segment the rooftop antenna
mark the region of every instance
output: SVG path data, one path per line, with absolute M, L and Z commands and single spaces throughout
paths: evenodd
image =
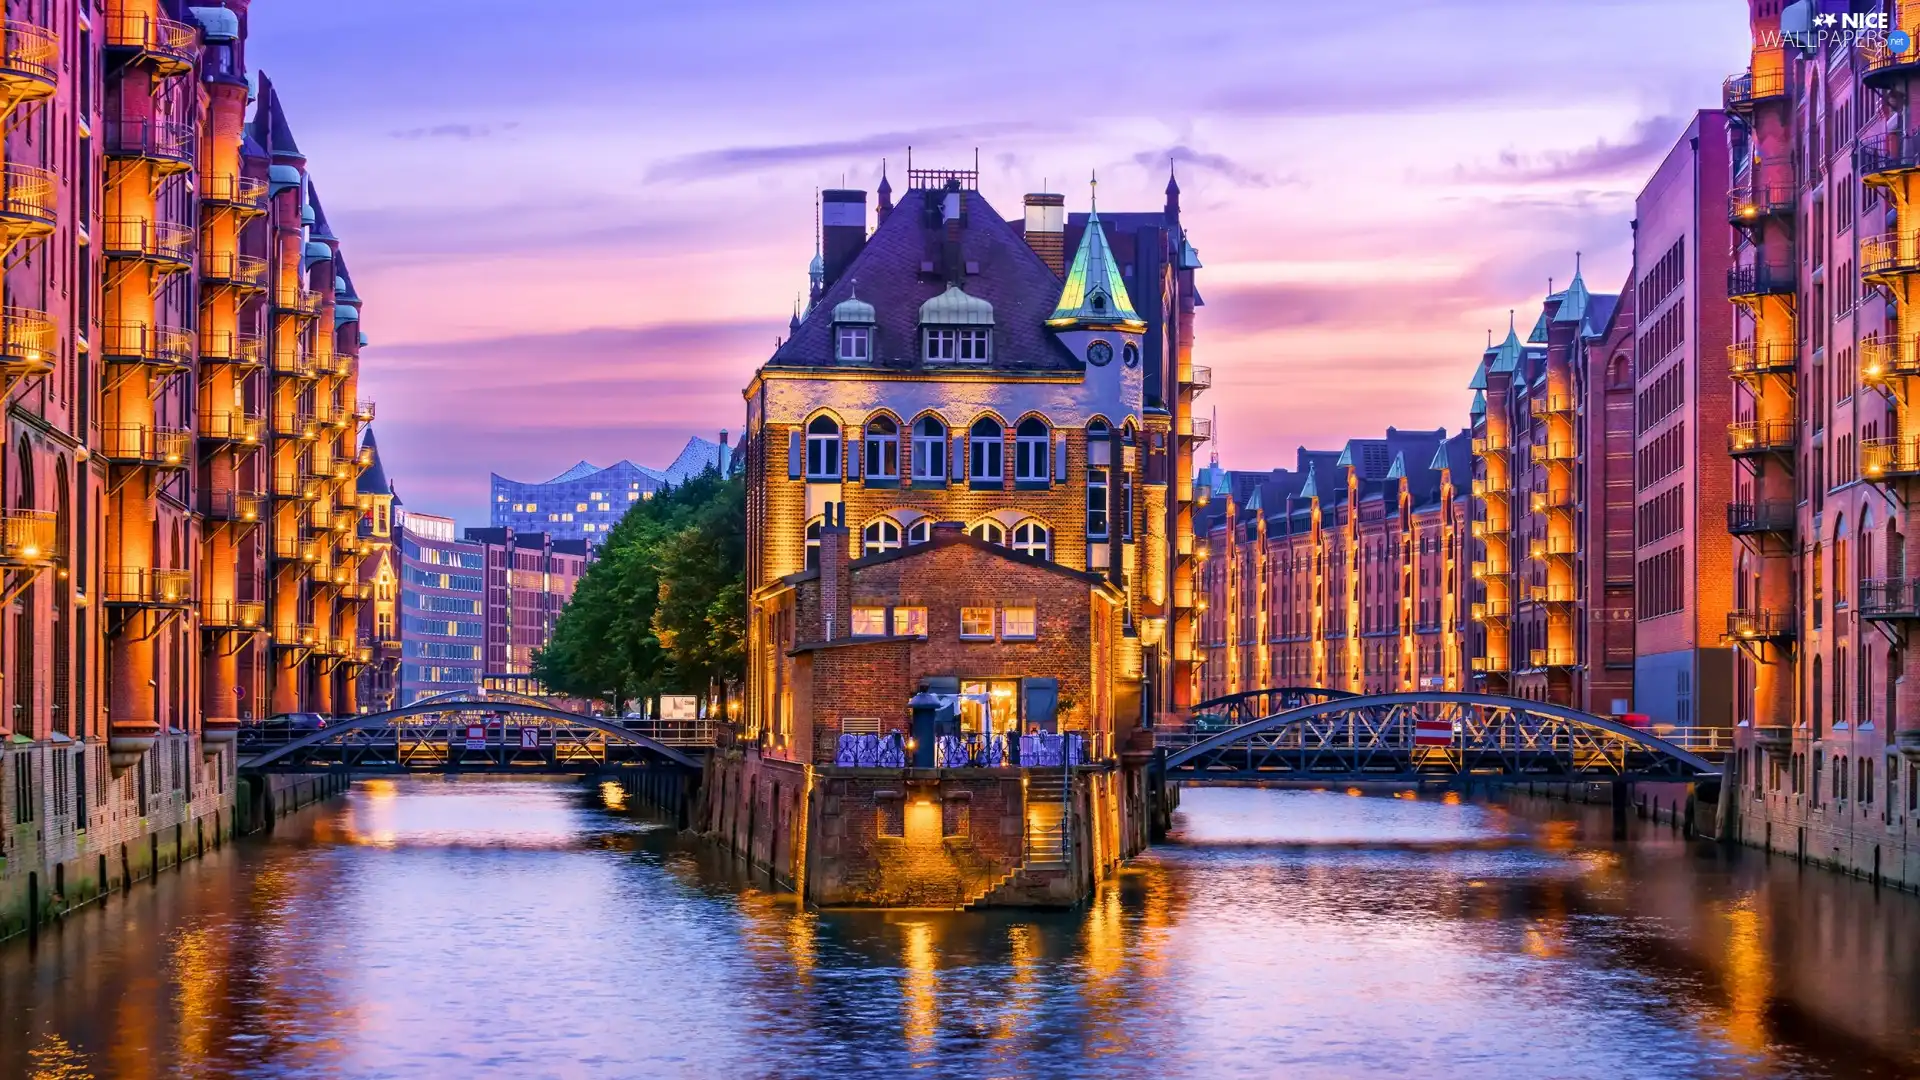
M 1517 332 L 1517 327 L 1515 321 L 1515 309 L 1510 309 L 1509 313 L 1510 319 L 1510 333 L 1514 333 Z
M 1219 463 L 1217 412 L 1217 405 L 1211 409 L 1211 430 L 1215 436 L 1211 453 L 1211 465 L 1217 468 Z
M 1097 214 L 1097 170 L 1090 171 L 1090 207 L 1092 212 Z
M 1487 348 L 1491 349 L 1492 345 L 1492 335 L 1493 331 L 1490 327 L 1487 331 Z
M 816 187 L 814 202 L 815 214 L 815 226 L 816 256 L 820 255 L 822 251 L 821 230 L 820 189 Z

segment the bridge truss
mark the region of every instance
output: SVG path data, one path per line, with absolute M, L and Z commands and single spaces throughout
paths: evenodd
M 1277 712 L 1173 749 L 1164 760 L 1165 777 L 1180 782 L 1291 780 L 1335 782 L 1378 780 L 1405 782 L 1471 779 L 1478 781 L 1576 780 L 1683 781 L 1720 774 L 1718 764 L 1674 743 L 1612 719 L 1546 703 L 1497 696 L 1446 692 L 1422 692 L 1340 697 Z

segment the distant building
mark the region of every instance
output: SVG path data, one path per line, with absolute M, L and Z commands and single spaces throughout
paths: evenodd
M 557 539 L 545 532 L 517 532 L 510 528 L 467 529 L 466 539 L 484 549 L 486 575 L 484 672 L 489 676 L 530 674 L 534 653 L 545 645 L 561 610 L 569 600 L 590 559 L 590 546 L 586 540 Z
M 420 513 L 403 513 L 399 536 L 401 658 L 397 707 L 443 692 L 476 690 L 481 686 L 486 642 L 486 583 L 487 551 L 483 543 L 457 538 L 453 519 Z
M 357 492 L 362 510 L 358 531 L 364 550 L 360 566 L 360 594 L 372 601 L 360 603 L 359 646 L 369 658 L 359 673 L 358 702 L 362 711 L 380 711 L 395 706 L 398 693 L 401 656 L 399 627 L 400 563 L 394 540 L 399 533 L 402 506 L 385 471 L 373 431 L 369 427 L 360 448 L 368 463 L 358 478 Z
M 491 526 L 511 528 L 524 533 L 544 532 L 562 541 L 583 540 L 597 545 L 633 504 L 647 498 L 663 487 L 678 485 L 710 468 L 729 469 L 732 455 L 725 430 L 717 443 L 697 437 L 690 438 L 678 456 L 666 469 L 654 469 L 623 460 L 602 469 L 583 460 L 545 483 L 526 483 L 491 474 Z

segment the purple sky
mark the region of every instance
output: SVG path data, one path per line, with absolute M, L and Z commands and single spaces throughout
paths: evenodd
M 1550 275 L 1564 285 L 1579 249 L 1593 290 L 1615 291 L 1627 272 L 1632 197 L 1694 109 L 1718 104 L 1720 79 L 1746 65 L 1745 6 L 1730 0 L 1386 0 L 1368 5 L 1264 0 L 1175 5 L 1109 0 L 1086 25 L 1027 2 L 950 6 L 574 0 L 553 10 L 519 0 L 274 0 L 254 5 L 249 62 L 276 79 L 365 301 L 363 394 L 376 398 L 386 467 L 410 506 L 482 523 L 488 471 L 540 480 L 581 459 L 665 464 L 688 436 L 741 426 L 740 387 L 783 332 L 811 254 L 815 187 L 874 185 L 881 161 L 964 165 L 980 147 L 983 192 L 1006 216 L 1043 183 L 1084 211 L 1088 172 L 1099 170 L 1103 206 L 1157 209 L 1169 154 L 1179 157 L 1187 225 L 1205 263 L 1196 360 L 1213 366 L 1220 453 L 1230 467 L 1264 468 L 1290 461 L 1293 448 L 1397 426 L 1460 426 L 1470 398 L 1462 388 L 1490 328 L 1536 308 Z

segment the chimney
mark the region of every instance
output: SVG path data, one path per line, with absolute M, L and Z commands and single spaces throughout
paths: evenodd
M 963 285 L 966 277 L 961 242 L 961 231 L 964 221 L 964 197 L 957 180 L 949 180 L 941 196 L 941 215 L 944 228 L 943 239 L 943 270 L 947 281 L 954 285 Z
M 1031 193 L 1024 197 L 1025 213 L 1024 234 L 1029 245 L 1056 276 L 1064 274 L 1064 230 L 1065 218 L 1064 195 L 1048 193 Z
M 723 449 L 729 445 L 729 431 L 726 429 L 721 429 L 719 433 L 718 444 Z
M 845 523 L 845 503 L 826 503 L 820 538 L 820 584 L 822 631 L 823 640 L 841 640 L 851 636 L 851 605 L 852 593 L 849 566 L 849 533 Z
M 830 288 L 844 272 L 863 247 L 866 239 L 866 192 L 862 190 L 828 189 L 821 193 L 822 250 L 824 273 L 824 287 Z

